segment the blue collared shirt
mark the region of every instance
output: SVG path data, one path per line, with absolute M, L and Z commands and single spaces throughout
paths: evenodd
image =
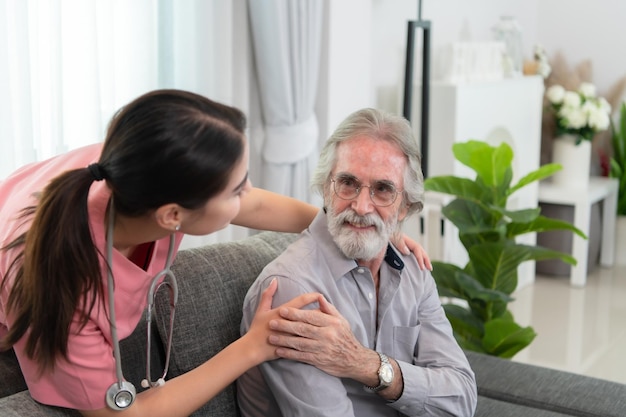
M 239 404 L 244 417 L 263 416 L 346 417 L 442 415 L 472 416 L 475 408 L 477 395 L 474 375 L 464 354 L 453 337 L 452 330 L 441 305 L 435 283 L 429 271 L 420 270 L 415 257 L 399 255 L 390 245 L 380 269 L 380 283 L 378 301 L 371 271 L 343 255 L 329 234 L 325 214 L 321 210 L 308 230 L 280 256 L 265 268 L 248 292 L 243 306 L 242 335 L 249 328 L 262 293 L 275 276 L 278 280 L 278 289 L 272 302 L 276 307 L 303 293 L 321 292 L 348 321 L 355 336 L 364 346 L 383 353 L 396 360 L 400 367 L 404 385 L 403 393 L 397 401 L 390 402 L 366 389 L 358 381 L 333 377 L 310 365 L 283 359 L 267 362 L 249 371 L 238 380 Z

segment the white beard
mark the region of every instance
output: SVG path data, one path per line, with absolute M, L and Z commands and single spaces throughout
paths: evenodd
M 357 215 L 353 210 L 349 208 L 338 214 L 334 213 L 333 208 L 327 208 L 327 215 L 328 228 L 333 239 L 345 256 L 352 259 L 365 260 L 367 261 L 376 258 L 385 249 L 392 235 L 397 230 L 398 220 L 397 213 L 385 223 L 378 215 L 370 214 L 363 216 Z M 375 230 L 370 230 L 362 232 L 355 232 L 344 224 L 348 223 L 359 226 L 375 226 Z

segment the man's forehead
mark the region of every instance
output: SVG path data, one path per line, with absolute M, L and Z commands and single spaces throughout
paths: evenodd
M 338 146 L 337 159 L 335 163 L 335 173 L 343 172 L 352 174 L 359 177 L 359 173 L 368 173 L 371 179 L 389 179 L 398 182 L 398 177 L 402 177 L 403 171 L 407 162 L 407 158 L 399 147 L 395 144 L 389 141 L 373 139 L 365 136 L 358 136 L 342 143 Z

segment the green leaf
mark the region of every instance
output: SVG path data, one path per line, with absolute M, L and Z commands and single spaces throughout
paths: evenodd
M 468 301 L 476 300 L 480 300 L 484 302 L 496 302 L 494 301 L 508 302 L 513 301 L 511 297 L 504 293 L 486 288 L 471 275 L 467 273 L 459 267 L 452 264 L 435 261 L 432 262 L 433 268 L 432 275 L 436 282 L 440 296 L 456 298 Z
M 518 190 L 533 182 L 542 180 L 552 175 L 556 172 L 562 170 L 562 165 L 554 163 L 550 163 L 542 166 L 538 169 L 528 174 L 519 180 L 517 184 L 513 185 L 508 193 L 509 196 Z
M 492 207 L 492 209 L 498 211 L 504 216 L 508 217 L 512 222 L 519 223 L 526 223 L 534 221 L 538 217 L 540 213 L 540 208 L 525 209 L 521 210 L 511 211 L 497 207 Z
M 584 233 L 569 222 L 558 219 L 550 218 L 543 216 L 538 216 L 533 221 L 525 223 L 521 222 L 521 223 L 514 222 L 507 224 L 507 236 L 512 237 L 531 232 L 541 232 L 559 230 L 568 230 L 573 232 L 585 239 L 587 239 L 587 237 Z
M 499 318 L 485 323 L 484 327 L 483 348 L 492 355 L 507 358 L 511 358 L 521 350 L 528 346 L 536 337 L 536 333 L 532 327 L 527 327 L 523 328 L 511 320 Z
M 450 221 L 461 231 L 465 233 L 479 233 L 486 229 L 493 229 L 501 217 L 498 212 L 490 211 L 490 207 L 479 201 L 468 200 L 463 198 L 457 198 L 442 209 L 442 214 Z
M 426 191 L 434 191 L 452 195 L 473 200 L 482 200 L 483 196 L 486 192 L 486 190 L 473 181 L 467 178 L 456 177 L 452 176 L 438 176 L 427 178 L 424 183 L 424 187 Z
M 455 143 L 453 146 L 453 152 L 457 160 L 475 171 L 480 179 L 488 186 L 496 186 L 506 182 L 507 176 L 507 170 L 509 170 L 513 157 L 513 153 L 511 147 L 507 144 L 503 142 L 498 147 L 494 147 L 482 141 L 471 140 L 464 143 Z
M 452 264 L 433 261 L 432 264 L 433 267 L 432 274 L 437 286 L 438 291 L 440 296 L 456 298 L 465 300 L 467 292 L 461 283 L 462 282 L 459 276 L 466 273 L 462 269 Z
M 571 255 L 539 246 L 534 246 L 512 243 L 488 242 L 471 247 L 468 252 L 473 276 L 486 288 L 501 291 L 509 295 L 517 288 L 517 270 L 520 264 L 529 260 L 560 259 L 569 264 L 576 265 L 576 260 Z
M 468 349 L 473 351 L 484 352 L 482 340 L 484 331 L 483 328 L 483 321 L 472 315 L 470 311 L 456 304 L 446 304 L 443 307 L 447 317 L 450 322 L 453 329 L 455 338 L 459 344 L 464 349 Z

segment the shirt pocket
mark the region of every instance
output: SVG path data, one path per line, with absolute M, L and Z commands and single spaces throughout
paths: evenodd
M 412 363 L 416 354 L 417 342 L 420 332 L 421 324 L 417 324 L 416 326 L 394 326 L 393 331 L 394 346 L 393 347 L 394 350 L 393 357 L 400 360 L 410 363 Z

